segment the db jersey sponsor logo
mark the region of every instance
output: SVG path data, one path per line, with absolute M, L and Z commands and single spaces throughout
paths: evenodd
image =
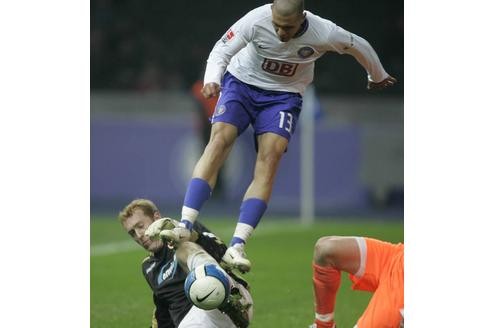
M 289 76 L 289 77 L 294 75 L 298 66 L 298 64 L 280 61 L 265 58 L 262 65 L 262 69 L 267 72 L 278 75 L 285 76 Z

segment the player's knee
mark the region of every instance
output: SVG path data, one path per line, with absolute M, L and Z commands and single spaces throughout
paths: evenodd
M 273 168 L 277 167 L 279 162 L 282 155 L 277 153 L 278 152 L 265 152 L 263 153 L 258 155 L 257 161 L 261 162 L 267 166 L 265 167 Z
M 227 139 L 227 138 L 220 134 L 213 134 L 210 139 L 207 147 L 210 151 L 215 152 L 222 152 L 226 151 L 231 144 L 232 142 L 228 140 Z
M 313 259 L 316 264 L 324 266 L 335 266 L 335 260 L 338 255 L 337 239 L 333 236 L 328 236 L 319 238 L 315 245 L 314 250 L 314 257 Z

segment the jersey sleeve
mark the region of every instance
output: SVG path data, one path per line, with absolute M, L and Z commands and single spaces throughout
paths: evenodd
M 256 15 L 255 11 L 251 11 L 241 18 L 232 26 L 228 30 L 216 43 L 210 53 L 207 63 L 204 79 L 204 84 L 213 82 L 219 84 L 227 66 L 229 64 L 232 57 L 243 48 L 252 40 L 254 32 L 253 21 Z
M 348 54 L 353 56 L 367 72 L 369 81 L 379 82 L 388 77 L 388 73 L 384 69 L 375 51 L 369 43 L 365 39 L 350 32 L 329 21 L 327 23 L 329 31 L 327 51 L 333 51 L 342 54 Z
M 150 258 L 148 255 L 142 262 L 142 263 L 141 267 L 143 276 L 150 287 L 152 290 L 153 288 L 152 283 L 150 282 L 147 273 L 146 275 L 146 270 L 149 268 L 150 264 Z

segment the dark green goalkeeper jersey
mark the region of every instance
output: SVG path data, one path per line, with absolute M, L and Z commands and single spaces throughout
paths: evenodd
M 181 321 L 193 305 L 188 300 L 184 291 L 184 284 L 187 274 L 179 264 L 176 258 L 174 250 L 165 247 L 159 252 L 152 254 L 143 261 L 142 266 L 143 273 L 147 281 L 153 292 L 153 299 L 156 307 L 155 316 L 159 328 L 173 328 L 178 327 Z M 196 243 L 200 245 L 219 262 L 227 248 L 217 237 L 209 232 L 204 226 L 199 223 L 195 223 L 194 228 L 198 233 L 199 237 Z

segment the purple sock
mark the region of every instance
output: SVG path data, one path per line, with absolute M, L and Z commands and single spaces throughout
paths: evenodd
M 184 200 L 183 206 L 199 211 L 205 202 L 210 198 L 212 190 L 209 185 L 205 180 L 198 178 L 192 178 L 188 186 Z M 186 220 L 182 220 L 181 222 L 185 221 L 186 225 L 190 224 L 192 229 L 192 223 Z
M 250 226 L 255 229 L 262 217 L 267 208 L 267 203 L 260 199 L 255 198 L 245 199 L 241 205 L 239 218 L 238 222 L 246 224 Z M 233 245 L 237 243 L 245 243 L 245 239 L 241 238 L 238 236 L 234 236 L 231 241 L 230 245 Z
M 192 178 L 188 186 L 184 201 L 184 206 L 195 209 L 199 211 L 204 203 L 209 199 L 211 194 L 212 190 L 209 185 L 205 180 L 198 178 Z
M 238 222 L 247 224 L 255 228 L 258 224 L 265 211 L 267 208 L 267 203 L 261 199 L 253 198 L 249 198 L 242 202 L 240 210 L 240 213 Z
M 241 238 L 237 237 L 233 237 L 230 243 L 230 246 L 232 246 L 236 244 L 245 244 L 245 240 L 244 240 Z

